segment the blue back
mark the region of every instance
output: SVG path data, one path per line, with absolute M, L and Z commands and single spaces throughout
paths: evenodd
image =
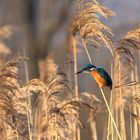
M 101 67 L 97 67 L 96 70 L 106 81 L 106 86 L 109 86 L 112 90 L 112 80 L 108 73 L 102 68 Z

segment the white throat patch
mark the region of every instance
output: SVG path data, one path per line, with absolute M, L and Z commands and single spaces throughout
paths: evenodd
M 91 68 L 90 71 L 94 70 L 96 68 Z

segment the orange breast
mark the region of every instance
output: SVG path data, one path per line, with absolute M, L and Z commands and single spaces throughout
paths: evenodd
M 100 87 L 102 87 L 106 85 L 106 82 L 104 78 L 102 77 L 101 76 L 101 75 L 94 70 L 89 73 L 93 76 L 93 77 L 99 86 Z

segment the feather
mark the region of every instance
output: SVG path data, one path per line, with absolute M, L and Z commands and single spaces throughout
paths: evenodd
M 106 82 L 106 86 L 109 86 L 111 90 L 112 88 L 112 80 L 108 73 L 102 68 L 101 67 L 97 67 L 95 70 L 104 78 Z

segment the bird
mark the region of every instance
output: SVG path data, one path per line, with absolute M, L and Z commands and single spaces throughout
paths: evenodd
M 112 80 L 109 74 L 101 67 L 96 67 L 95 65 L 91 64 L 85 64 L 81 70 L 76 73 L 77 74 L 84 73 L 88 73 L 93 77 L 100 88 L 106 87 L 110 87 L 108 88 L 112 89 Z

